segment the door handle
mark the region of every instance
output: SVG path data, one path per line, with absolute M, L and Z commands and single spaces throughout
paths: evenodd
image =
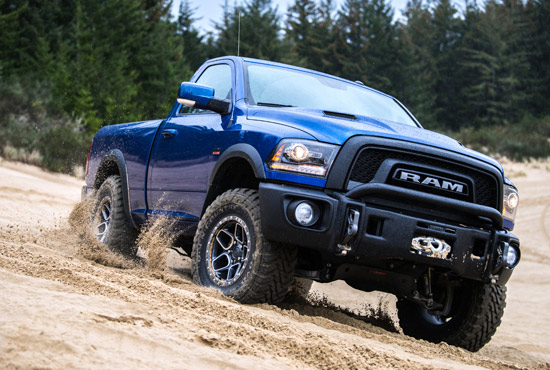
M 176 136 L 178 133 L 179 132 L 175 129 L 167 129 L 162 131 L 162 136 L 165 138 L 170 138 Z

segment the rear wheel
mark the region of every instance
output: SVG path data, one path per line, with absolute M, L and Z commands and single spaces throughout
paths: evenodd
M 117 174 L 107 178 L 100 187 L 97 193 L 93 216 L 93 224 L 97 239 L 111 250 L 128 258 L 134 259 L 137 252 L 137 248 L 135 244 L 138 232 L 129 221 L 126 216 L 124 209 L 121 178 Z
M 200 285 L 216 288 L 226 295 L 234 298 L 243 303 L 281 303 L 286 296 L 293 279 L 296 256 L 296 250 L 267 240 L 262 236 L 261 229 L 259 197 L 257 191 L 249 189 L 235 189 L 223 193 L 208 207 L 199 224 L 192 251 L 192 272 L 194 281 Z
M 456 288 L 453 295 L 449 314 L 445 315 L 434 313 L 414 302 L 402 299 L 397 300 L 398 314 L 400 325 L 406 335 L 436 343 L 443 341 L 466 349 L 470 351 L 479 351 L 491 338 L 500 324 L 506 303 L 506 286 L 490 285 L 471 282 Z

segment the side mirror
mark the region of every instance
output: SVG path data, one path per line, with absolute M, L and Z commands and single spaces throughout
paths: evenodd
M 194 83 L 184 82 L 180 86 L 177 100 L 180 104 L 191 107 L 210 110 L 222 114 L 228 114 L 230 111 L 230 101 L 214 97 L 214 89 L 210 87 Z

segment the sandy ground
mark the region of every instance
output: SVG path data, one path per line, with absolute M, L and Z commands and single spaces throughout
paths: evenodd
M 86 250 L 91 247 L 73 232 L 67 222 L 68 216 L 79 200 L 82 181 L 68 176 L 48 173 L 31 166 L 0 161 L 0 369 L 52 368 L 56 369 L 137 368 L 265 369 L 306 368 L 340 369 L 344 368 L 463 369 L 539 368 L 550 369 L 550 278 L 548 266 L 550 259 L 550 162 L 524 164 L 504 163 L 508 174 L 520 189 L 521 199 L 516 232 L 522 243 L 522 260 L 509 284 L 507 306 L 502 324 L 491 342 L 476 354 L 444 344 L 436 345 L 406 337 L 397 330 L 389 330 L 370 324 L 381 309 L 387 328 L 395 317 L 394 298 L 386 294 L 358 292 L 339 282 L 326 285 L 314 284 L 314 295 L 365 317 L 362 321 L 335 310 L 301 303 L 289 303 L 279 307 L 266 305 L 241 305 L 210 290 L 195 286 L 190 280 L 188 260 L 170 251 L 168 262 L 175 270 L 157 266 L 132 266 Z M 143 243 L 153 243 L 163 239 L 145 238 Z

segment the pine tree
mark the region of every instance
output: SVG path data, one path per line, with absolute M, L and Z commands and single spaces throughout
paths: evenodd
M 393 20 L 393 9 L 383 0 L 346 0 L 338 14 L 338 38 L 335 52 L 343 77 L 354 80 L 360 80 L 368 85 L 387 92 L 392 92 L 397 67 L 393 63 L 397 58 L 397 28 Z
M 337 68 L 338 63 L 336 59 L 335 54 L 337 39 L 337 33 L 334 16 L 335 12 L 334 0 L 322 0 L 317 9 L 317 20 L 313 29 L 313 35 L 312 52 L 314 56 L 311 61 L 311 68 L 340 76 L 340 72 Z
M 307 67 L 313 66 L 318 58 L 313 51 L 315 40 L 314 28 L 316 27 L 316 21 L 317 9 L 314 0 L 295 0 L 294 4 L 288 8 L 286 37 L 290 42 L 290 49 L 288 58 L 290 63 Z
M 283 53 L 281 41 L 279 33 L 280 29 L 279 20 L 280 18 L 277 12 L 277 8 L 274 8 L 271 0 L 253 0 L 247 1 L 243 7 L 234 6 L 231 11 L 226 0 L 224 7 L 224 13 L 222 22 L 216 24 L 218 35 L 215 45 L 217 56 L 239 54 L 243 56 L 277 61 L 281 59 Z M 239 29 L 240 22 L 240 42 L 238 41 Z
M 0 38 L 0 76 L 7 72 L 3 72 L 4 69 L 9 69 L 14 68 L 14 52 L 16 49 L 17 41 L 19 36 L 18 23 L 20 15 L 27 10 L 28 4 L 26 3 L 18 8 L 14 9 L 10 9 L 5 4 L 4 0 L 0 0 L 0 35 L 2 35 Z
M 126 0 L 111 0 L 101 3 L 76 0 L 74 16 L 71 26 L 71 37 L 65 40 L 58 53 L 58 69 L 55 74 L 55 89 L 57 97 L 66 112 L 75 117 L 83 117 L 88 130 L 93 133 L 103 124 L 120 122 L 124 117 L 136 117 L 136 97 L 137 93 L 136 72 L 130 65 L 130 49 L 134 40 L 126 35 L 140 35 L 136 25 L 139 19 L 139 9 L 134 2 Z
M 198 30 L 194 26 L 193 24 L 197 19 L 193 17 L 196 10 L 191 7 L 189 0 L 184 0 L 180 3 L 179 14 L 177 20 L 177 33 L 180 37 L 181 42 L 183 49 L 183 58 L 192 70 L 196 70 L 206 59 L 206 52 L 203 43 L 203 36 L 200 35 Z
M 131 61 L 131 66 L 137 72 L 136 80 L 138 103 L 137 112 L 141 119 L 152 119 L 158 117 L 165 116 L 175 101 L 175 92 L 178 85 L 182 81 L 187 80 L 191 74 L 182 55 L 182 45 L 178 41 L 177 24 L 170 21 L 170 9 L 172 1 L 162 0 L 142 0 L 141 8 L 145 15 L 137 18 L 135 25 L 138 29 L 130 50 L 132 56 Z
M 402 66 L 401 84 L 396 96 L 406 104 L 425 127 L 435 127 L 434 107 L 435 103 L 434 87 L 435 77 L 437 73 L 430 46 L 433 33 L 432 17 L 428 6 L 424 4 L 422 0 L 410 0 L 404 13 L 406 20 L 406 24 L 400 25 L 399 44 Z
M 4 60 L 4 73 L 35 78 L 46 75 L 39 60 L 37 45 L 42 42 L 40 53 L 47 49 L 54 53 L 57 49 L 60 41 L 68 36 L 68 32 L 63 26 L 69 23 L 75 6 L 70 1 L 54 0 L 13 0 L 6 3 L 0 3 L 0 9 L 2 16 L 10 24 L 6 24 L 6 29 L 2 31 L 2 43 L 8 43 L 0 50 L 0 60 Z
M 433 32 L 430 44 L 431 48 L 431 53 L 437 73 L 435 77 L 434 89 L 433 91 L 436 98 L 434 110 L 436 117 L 437 125 L 453 129 L 458 128 L 463 122 L 462 118 L 457 112 L 457 98 L 460 89 L 463 82 L 457 72 L 458 62 L 458 50 L 461 33 L 461 22 L 458 16 L 458 12 L 450 0 L 437 0 L 433 11 L 432 18 Z
M 141 0 L 141 7 L 145 12 L 146 16 L 146 20 L 150 22 L 158 22 L 164 19 L 169 19 L 173 0 Z
M 524 37 L 523 48 L 529 63 L 530 74 L 529 79 L 530 84 L 527 88 L 532 93 L 531 98 L 528 102 L 528 106 L 535 115 L 550 115 L 550 69 L 549 65 L 550 57 L 550 0 L 527 0 L 525 8 L 525 17 L 528 24 L 528 34 Z
M 312 0 L 296 0 L 294 4 L 289 7 L 287 14 L 287 21 L 285 37 L 284 41 L 288 50 L 285 59 L 286 62 L 329 73 L 339 71 L 334 68 L 335 60 L 333 50 L 335 46 L 336 37 L 333 18 L 334 8 L 333 0 L 324 0 L 318 5 Z
M 522 12 L 522 6 L 518 3 L 513 7 L 494 2 L 487 2 L 484 12 L 473 6 L 468 7 L 465 17 L 465 32 L 461 42 L 459 70 L 463 83 L 460 93 L 462 101 L 457 110 L 466 121 L 475 126 L 488 125 L 502 125 L 519 119 L 528 96 L 522 84 L 528 73 L 528 67 L 526 58 L 519 44 L 523 27 L 520 15 L 514 12 Z
M 235 6 L 231 9 L 228 4 L 228 0 L 225 0 L 223 7 L 223 17 L 221 23 L 216 23 L 215 27 L 217 31 L 217 38 L 212 42 L 213 46 L 210 57 L 214 57 L 226 55 L 236 55 L 240 52 L 238 43 L 239 25 L 242 9 L 243 8 Z

